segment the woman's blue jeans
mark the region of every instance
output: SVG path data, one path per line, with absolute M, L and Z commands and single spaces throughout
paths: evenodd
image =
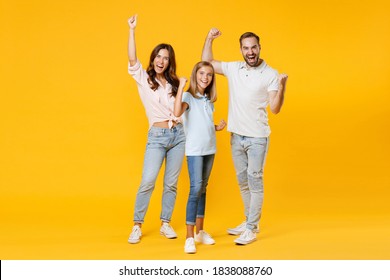
M 148 133 L 148 138 L 144 160 L 142 179 L 137 195 L 136 199 L 134 215 L 134 222 L 143 223 L 145 215 L 147 211 L 152 193 L 155 187 L 155 183 L 163 162 L 165 158 L 165 165 L 162 200 L 162 209 L 160 219 L 165 222 L 170 222 L 176 199 L 178 177 L 179 177 L 185 150 L 185 136 L 183 126 L 179 124 L 171 129 L 165 128 L 151 127 Z

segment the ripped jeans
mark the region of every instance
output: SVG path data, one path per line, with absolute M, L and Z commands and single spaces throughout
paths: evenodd
M 255 138 L 257 137 L 247 137 L 232 133 L 231 136 L 231 145 L 232 153 L 236 174 L 240 188 L 241 195 L 244 205 L 244 209 L 247 225 L 247 229 L 254 230 L 257 228 L 261 215 L 264 193 L 263 186 L 263 170 L 268 149 L 269 143 L 269 137 Z

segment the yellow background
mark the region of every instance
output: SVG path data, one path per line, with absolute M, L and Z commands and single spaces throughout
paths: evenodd
M 0 0 L 0 93 L 1 134 L 0 139 L 0 259 L 390 259 L 390 177 L 389 173 L 390 37 L 389 2 L 384 0 L 274 1 L 187 1 L 108 1 L 84 0 L 54 1 Z M 185 163 L 179 180 L 178 197 L 172 222 L 179 235 L 177 240 L 166 240 L 158 234 L 162 176 L 159 177 L 143 229 L 144 237 L 139 245 L 127 245 L 135 197 L 140 180 L 148 123 L 134 82 L 127 72 L 128 17 L 136 12 L 139 16 L 137 31 L 137 55 L 146 66 L 152 48 L 159 43 L 168 42 L 175 48 L 179 75 L 188 77 L 194 64 L 199 60 L 205 36 L 211 27 L 218 27 L 224 34 L 214 42 L 215 59 L 230 61 L 241 59 L 238 38 L 244 31 L 252 31 L 260 35 L 262 44 L 261 56 L 274 68 L 289 75 L 285 104 L 280 115 L 270 115 L 272 137 L 265 172 L 265 200 L 259 241 L 247 246 L 235 246 L 234 237 L 226 235 L 226 228 L 238 225 L 244 218 L 230 153 L 229 134 L 226 130 L 217 134 L 218 150 L 209 185 L 206 228 L 218 242 L 213 246 L 198 246 L 198 254 L 189 256 L 183 253 L 185 234 L 185 206 L 189 188 L 187 168 Z M 215 120 L 227 119 L 227 80 L 219 75 L 217 82 L 219 99 L 216 105 Z

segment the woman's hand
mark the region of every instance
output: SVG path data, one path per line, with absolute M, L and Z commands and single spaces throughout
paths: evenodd
M 128 19 L 129 28 L 130 27 L 131 29 L 135 29 L 137 24 L 137 19 L 138 15 L 136 14 L 132 16 Z

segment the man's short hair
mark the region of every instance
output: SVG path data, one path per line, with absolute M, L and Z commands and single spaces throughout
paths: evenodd
M 258 43 L 259 44 L 260 44 L 260 40 L 259 36 L 252 32 L 244 32 L 246 33 L 242 34 L 239 40 L 240 44 L 241 47 L 242 45 L 242 40 L 244 39 L 253 37 L 256 38 L 256 39 Z

